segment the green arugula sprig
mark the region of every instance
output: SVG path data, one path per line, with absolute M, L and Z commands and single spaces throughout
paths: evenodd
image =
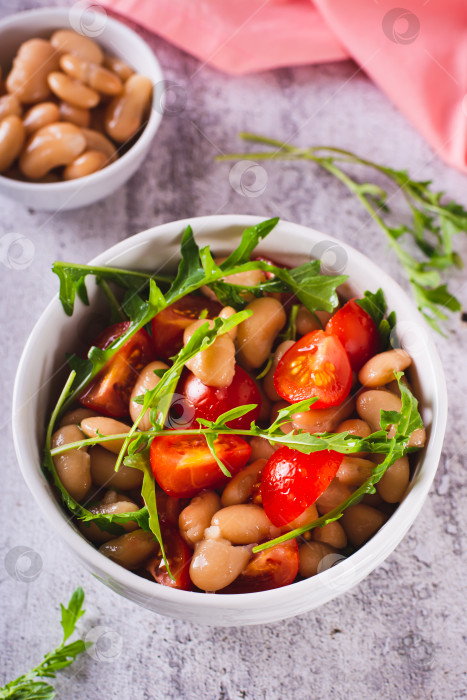
M 176 276 L 165 295 L 156 282 L 160 277 L 143 272 L 133 272 L 112 268 L 81 266 L 75 264 L 58 262 L 54 263 L 53 270 L 60 278 L 60 300 L 67 314 L 72 315 L 77 295 L 85 305 L 89 303 L 86 282 L 87 275 L 95 275 L 98 280 L 111 281 L 126 290 L 122 305 L 123 311 L 131 321 L 125 332 L 104 350 L 93 345 L 84 359 L 74 355 L 68 356 L 68 361 L 75 374 L 72 390 L 62 407 L 63 412 L 74 402 L 88 384 L 121 347 L 137 332 L 153 319 L 157 313 L 187 294 L 194 292 L 207 285 L 215 291 L 221 289 L 221 301 L 232 304 L 236 309 L 241 309 L 247 304 L 240 292 L 246 289 L 256 295 L 269 291 L 292 291 L 310 311 L 321 310 L 332 312 L 338 303 L 337 287 L 348 279 L 345 275 L 335 276 L 320 275 L 320 261 L 313 261 L 290 270 L 284 269 L 262 260 L 250 261 L 251 254 L 260 241 L 265 238 L 278 223 L 278 218 L 273 218 L 248 228 L 244 231 L 239 245 L 220 266 L 215 263 L 208 246 L 199 249 L 190 226 L 183 233 L 181 243 L 181 258 Z M 244 288 L 220 282 L 223 277 L 233 274 L 258 269 L 271 273 L 275 277 L 255 287 Z M 162 281 L 166 285 L 169 279 L 164 277 Z M 221 288 L 215 286 L 221 283 Z
M 270 152 L 249 153 L 248 157 L 258 160 L 304 160 L 311 161 L 330 173 L 346 186 L 358 199 L 384 232 L 390 246 L 397 256 L 409 281 L 416 303 L 427 321 L 435 331 L 442 332 L 439 322 L 448 319 L 446 311 L 461 311 L 461 304 L 442 281 L 441 273 L 453 267 L 462 268 L 462 262 L 459 256 L 453 249 L 454 238 L 458 233 L 467 232 L 467 209 L 453 201 L 442 203 L 443 192 L 436 192 L 431 189 L 431 181 L 414 181 L 406 170 L 397 170 L 360 157 L 350 151 L 328 146 L 315 146 L 307 148 L 299 148 L 277 140 L 250 133 L 240 133 L 242 139 L 272 148 Z M 384 217 L 389 211 L 387 204 L 388 193 L 381 187 L 371 182 L 359 182 L 341 167 L 356 164 L 385 176 L 400 190 L 407 203 L 411 217 L 411 224 L 395 226 L 387 222 Z M 417 246 L 421 260 L 412 255 L 402 244 L 404 238 L 410 238 Z M 217 156 L 217 160 L 231 160 L 245 157 L 244 153 Z
M 67 607 L 61 604 L 61 625 L 63 629 L 63 638 L 61 643 L 53 652 L 47 653 L 41 663 L 25 674 L 10 682 L 0 689 L 0 700 L 52 700 L 56 695 L 53 686 L 38 678 L 56 678 L 56 672 L 71 665 L 78 655 L 84 652 L 91 644 L 80 639 L 68 644 L 66 642 L 75 630 L 77 622 L 85 612 L 82 608 L 84 600 L 84 592 L 79 586 L 72 595 Z

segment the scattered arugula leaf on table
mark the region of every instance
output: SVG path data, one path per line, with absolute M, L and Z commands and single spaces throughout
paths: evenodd
M 79 586 L 72 595 L 67 607 L 61 604 L 61 625 L 63 629 L 63 639 L 59 646 L 52 652 L 47 653 L 42 661 L 36 667 L 0 688 L 0 700 L 52 700 L 56 695 L 53 686 L 46 682 L 38 679 L 43 678 L 56 678 L 56 672 L 71 665 L 79 654 L 83 653 L 91 644 L 80 639 L 68 644 L 65 643 L 75 631 L 77 622 L 85 612 L 82 608 L 84 600 L 84 592 Z

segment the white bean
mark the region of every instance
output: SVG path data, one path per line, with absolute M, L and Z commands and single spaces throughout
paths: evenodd
M 237 334 L 237 345 L 240 362 L 248 369 L 258 368 L 267 360 L 276 336 L 286 323 L 286 314 L 282 305 L 278 300 L 270 297 L 264 297 L 255 299 L 247 305 L 246 309 L 253 312 L 251 316 L 239 324 Z
M 91 461 L 91 474 L 93 483 L 98 486 L 106 486 L 109 488 L 125 491 L 140 487 L 143 480 L 143 473 L 139 470 L 135 468 L 121 465 L 118 472 L 115 471 L 116 456 L 111 452 L 102 448 L 101 446 L 97 445 L 91 449 L 89 453 Z
M 139 510 L 138 506 L 130 500 L 126 501 L 120 501 L 106 504 L 102 502 L 98 505 L 88 509 L 94 513 L 117 514 L 135 512 Z M 86 538 L 97 543 L 103 543 L 116 538 L 113 534 L 100 529 L 97 523 L 91 522 L 79 522 L 79 529 Z M 138 529 L 138 523 L 130 519 L 128 522 L 120 524 L 127 533 Z
M 168 365 L 160 361 L 154 361 L 145 366 L 140 373 L 137 380 L 130 397 L 130 406 L 129 410 L 132 421 L 135 422 L 139 416 L 142 410 L 142 405 L 135 402 L 135 398 L 146 393 L 146 391 L 154 389 L 161 379 L 155 374 L 155 370 L 167 369 Z M 151 429 L 150 416 L 149 409 L 139 423 L 139 430 L 146 431 Z
M 394 372 L 402 371 L 409 367 L 412 361 L 410 355 L 405 351 L 401 349 L 395 349 L 375 355 L 366 362 L 360 370 L 358 377 L 361 384 L 367 387 L 380 387 L 394 380 Z
M 90 458 L 85 447 L 77 449 L 73 449 L 53 457 L 53 462 L 59 478 L 61 482 L 70 495 L 78 502 L 83 501 L 91 486 L 90 463 Z M 58 447 L 83 440 L 85 437 L 79 428 L 75 425 L 69 425 L 60 428 L 52 436 L 51 444 L 52 448 Z
M 357 401 L 357 411 L 360 418 L 368 423 L 373 432 L 381 429 L 380 421 L 381 415 L 381 410 L 390 411 L 395 411 L 400 412 L 402 403 L 400 398 L 388 391 L 374 389 L 365 391 L 358 396 Z
M 191 370 L 196 377 L 206 385 L 221 388 L 226 388 L 232 383 L 235 372 L 235 346 L 233 341 L 229 334 L 224 334 L 217 337 L 213 343 L 206 349 L 198 353 L 186 363 L 187 368 Z M 206 321 L 201 319 L 195 321 L 186 328 L 184 332 L 184 343 L 185 346 L 197 328 L 201 327 Z M 211 321 L 209 326 L 213 327 L 213 321 Z
M 230 506 L 245 503 L 250 497 L 253 487 L 260 478 L 261 472 L 268 461 L 265 459 L 257 459 L 247 466 L 240 472 L 231 478 L 224 489 L 221 499 L 223 508 Z
M 221 502 L 219 496 L 213 491 L 204 491 L 192 499 L 189 505 L 182 510 L 179 516 L 179 530 L 181 535 L 186 542 L 192 546 L 203 539 L 204 530 L 209 527 L 212 517 L 221 507 Z
M 133 532 L 127 533 L 111 540 L 100 547 L 99 551 L 106 556 L 127 569 L 132 570 L 140 568 L 143 564 L 151 555 L 155 555 L 159 546 L 152 533 L 138 529 Z
M 212 519 L 211 524 L 218 527 L 222 538 L 229 540 L 233 544 L 239 545 L 256 543 L 261 541 L 267 537 L 273 535 L 274 527 L 261 506 L 253 504 L 238 504 L 223 508 L 215 513 Z
M 389 503 L 399 503 L 403 498 L 408 486 L 410 477 L 409 461 L 406 455 L 392 464 L 386 471 L 376 486 L 377 491 L 383 500 Z
M 213 592 L 224 588 L 235 580 L 246 566 L 250 558 L 250 548 L 243 546 L 233 546 L 229 541 L 222 539 L 205 539 L 196 544 L 193 557 L 190 564 L 190 578 L 195 585 L 202 590 L 209 592 Z
M 127 434 L 130 430 L 128 425 L 114 419 L 100 416 L 98 417 L 92 417 L 83 419 L 80 425 L 81 429 L 88 437 L 92 438 L 97 437 L 98 433 L 102 436 L 107 436 L 123 434 Z M 115 454 L 119 454 L 124 442 L 124 438 L 102 442 L 101 446 Z
M 299 573 L 306 578 L 316 575 L 318 572 L 319 566 L 322 560 L 327 556 L 336 552 L 333 548 L 324 543 L 312 541 L 303 543 L 299 547 Z
M 376 533 L 384 523 L 385 517 L 382 512 L 368 505 L 360 503 L 345 510 L 343 515 L 340 521 L 351 544 L 356 547 L 360 546 Z

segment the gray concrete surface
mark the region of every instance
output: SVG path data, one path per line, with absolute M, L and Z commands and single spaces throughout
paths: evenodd
M 237 79 L 221 75 L 146 32 L 141 33 L 157 53 L 167 77 L 187 89 L 186 109 L 164 120 L 144 166 L 128 184 L 106 200 L 79 212 L 50 214 L 26 209 L 1 196 L 0 238 L 11 231 L 21 233 L 35 246 L 29 267 L 21 270 L 0 264 L 2 368 L 0 374 L 2 447 L 0 603 L 0 684 L 22 672 L 36 662 L 60 638 L 57 607 L 79 583 L 85 589 L 87 614 L 81 626 L 84 633 L 97 626 L 107 632 L 92 654 L 87 654 L 54 681 L 60 698 L 75 700 L 85 698 L 227 700 L 239 698 L 277 700 L 380 698 L 460 699 L 467 696 L 465 588 L 466 511 L 465 442 L 467 374 L 465 368 L 467 326 L 457 320 L 450 325 L 446 338 L 436 337 L 446 372 L 450 401 L 450 418 L 443 455 L 435 481 L 422 512 L 406 538 L 388 560 L 353 591 L 309 614 L 270 626 L 224 630 L 199 627 L 150 614 L 106 589 L 83 570 L 44 520 L 21 477 L 14 454 L 10 426 L 11 393 L 18 359 L 32 326 L 58 287 L 49 267 L 55 258 L 84 262 L 116 241 L 155 224 L 178 218 L 222 212 L 276 215 L 327 231 L 367 253 L 404 285 L 401 272 L 380 234 L 357 203 L 339 185 L 310 166 L 298 164 L 266 164 L 267 185 L 261 197 L 245 197 L 235 191 L 229 181 L 230 165 L 213 162 L 215 154 L 243 148 L 237 139 L 239 130 L 254 130 L 277 137 L 295 136 L 297 144 L 328 143 L 351 148 L 393 166 L 408 167 L 415 177 L 434 180 L 436 186 L 466 204 L 466 177 L 444 165 L 386 98 L 352 62 L 276 71 Z M 5 555 L 20 545 L 36 551 L 37 574 L 27 583 L 3 564 Z M 0 0 L 0 14 L 53 3 Z M 451 281 L 466 301 L 463 272 Z M 467 259 L 466 238 L 457 242 Z

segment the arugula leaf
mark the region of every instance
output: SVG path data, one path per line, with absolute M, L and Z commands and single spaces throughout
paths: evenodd
M 410 283 L 414 297 L 421 312 L 433 329 L 442 333 L 439 322 L 447 318 L 445 311 L 460 311 L 460 303 L 441 282 L 438 270 L 443 271 L 453 267 L 462 267 L 462 262 L 458 254 L 453 251 L 453 242 L 456 235 L 467 232 L 467 209 L 455 202 L 441 203 L 444 192 L 436 192 L 431 189 L 431 181 L 414 181 L 406 170 L 397 170 L 361 157 L 348 150 L 327 146 L 295 147 L 288 143 L 250 133 L 240 133 L 241 138 L 266 146 L 272 150 L 247 154 L 256 160 L 303 160 L 312 162 L 334 176 L 354 194 L 384 233 L 391 248 L 398 258 Z M 384 218 L 389 211 L 387 204 L 387 192 L 378 185 L 368 182 L 358 182 L 343 167 L 356 164 L 384 176 L 401 191 L 406 200 L 412 220 L 409 224 L 391 225 Z M 421 262 L 403 246 L 408 238 L 414 241 L 423 258 Z M 215 160 L 228 160 L 244 158 L 245 154 L 228 154 L 219 156 Z M 385 326 L 381 329 L 387 337 L 389 329 Z
M 103 267 L 84 265 L 66 262 L 54 261 L 52 271 L 59 277 L 60 283 L 59 297 L 66 314 L 72 316 L 76 294 L 87 306 L 89 302 L 84 279 L 89 275 L 94 275 L 98 281 L 104 280 L 115 283 L 122 288 L 139 294 L 148 286 L 150 278 L 163 284 L 170 284 L 172 278 L 162 275 L 154 274 L 109 267 Z
M 252 253 L 260 241 L 266 237 L 275 227 L 279 221 L 278 217 L 270 219 L 248 228 L 243 232 L 240 244 L 227 258 L 220 266 L 221 269 L 224 273 L 228 270 L 243 263 L 249 262 Z
M 73 593 L 69 602 L 68 607 L 66 607 L 62 604 L 60 604 L 61 612 L 61 623 L 64 633 L 63 641 L 66 641 L 74 631 L 78 620 L 85 612 L 82 608 L 84 600 L 84 590 L 79 586 Z
M 149 449 L 126 458 L 125 465 L 140 469 L 143 473 L 143 482 L 141 490 L 141 494 L 145 502 L 149 517 L 148 525 L 150 530 L 155 537 L 160 547 L 164 563 L 171 579 L 175 580 L 169 566 L 161 533 L 157 508 L 155 479 L 151 467 L 149 459 Z
M 374 294 L 369 291 L 365 291 L 363 298 L 354 300 L 371 317 L 374 322 L 378 332 L 380 340 L 380 346 L 383 350 L 387 348 L 390 340 L 391 333 L 396 323 L 396 317 L 395 312 L 391 312 L 386 319 L 385 316 L 387 307 L 383 291 L 380 287 Z
M 54 688 L 46 682 L 35 680 L 42 677 L 55 678 L 56 672 L 71 665 L 77 656 L 85 651 L 91 644 L 80 639 L 66 645 L 66 641 L 75 630 L 77 621 L 85 612 L 82 608 L 84 597 L 84 591 L 79 587 L 74 591 L 66 609 L 61 603 L 62 618 L 61 623 L 64 631 L 62 643 L 52 652 L 45 655 L 43 661 L 36 667 L 0 688 L 0 700 L 48 700 L 57 696 Z

